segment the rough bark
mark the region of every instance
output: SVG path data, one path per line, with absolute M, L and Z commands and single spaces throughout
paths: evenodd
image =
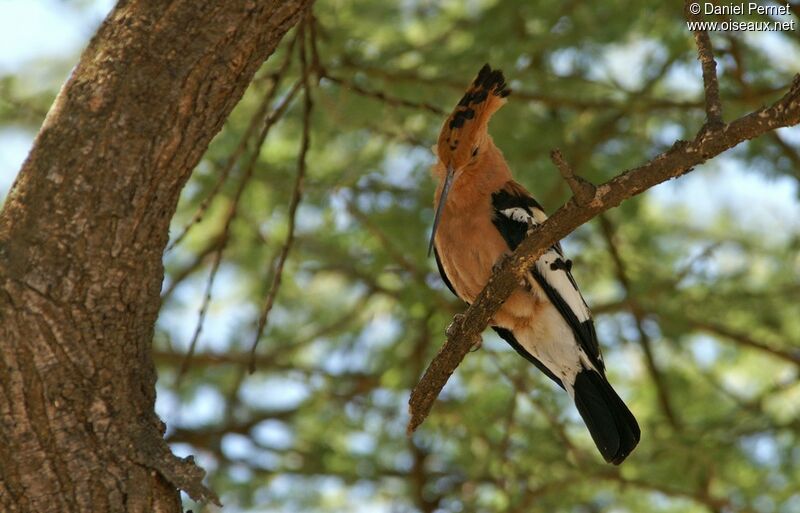
M 73 512 L 78 511 L 181 512 L 179 488 L 199 500 L 216 499 L 201 483 L 203 470 L 172 455 L 162 437 L 164 427 L 154 412 L 156 375 L 150 351 L 163 275 L 161 259 L 181 188 L 258 68 L 307 7 L 309 0 L 260 0 L 220 2 L 122 0 L 103 23 L 53 105 L 0 214 L 0 482 L 0 510 L 11 512 Z

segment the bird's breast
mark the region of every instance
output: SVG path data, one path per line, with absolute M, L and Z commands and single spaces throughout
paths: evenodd
M 436 235 L 436 246 L 446 274 L 460 297 L 464 300 L 471 303 L 484 287 L 492 273 L 494 264 L 509 249 L 492 222 L 491 211 L 487 202 L 486 209 L 477 207 L 471 211 L 447 209 L 442 217 L 440 226 Z
M 489 195 L 484 201 L 478 201 L 466 204 L 455 201 L 445 207 L 436 236 L 436 248 L 445 273 L 459 297 L 469 303 L 473 303 L 492 275 L 495 263 L 505 254 L 510 253 L 509 247 L 492 221 L 493 212 Z M 495 314 L 492 324 L 513 330 L 534 323 L 543 301 L 544 295 L 535 284 L 528 286 L 522 285 L 515 291 Z

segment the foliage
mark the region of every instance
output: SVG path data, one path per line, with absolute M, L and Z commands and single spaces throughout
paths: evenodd
M 550 1 L 378 2 L 363 0 L 320 0 L 305 34 L 296 29 L 266 64 L 193 175 L 174 218 L 173 239 L 190 229 L 165 256 L 164 302 L 153 349 L 159 371 L 159 408 L 176 451 L 196 454 L 228 511 L 731 511 L 790 512 L 800 510 L 800 385 L 800 319 L 795 308 L 800 297 L 800 223 L 781 217 L 774 199 L 758 191 L 796 190 L 800 174 L 800 131 L 784 130 L 744 145 L 684 178 L 628 202 L 573 234 L 564 245 L 575 262 L 574 274 L 595 313 L 611 379 L 642 424 L 643 442 L 620 468 L 603 464 L 567 396 L 492 334 L 463 363 L 415 437 L 405 436 L 407 394 L 441 343 L 447 322 L 464 307 L 447 292 L 426 252 L 433 188 L 430 150 L 445 115 L 484 61 L 504 70 L 515 92 L 490 129 L 518 178 L 552 212 L 570 193 L 547 156 L 559 146 L 577 173 L 598 184 L 694 133 L 704 120 L 700 67 L 678 3 L 608 1 L 601 4 Z M 713 33 L 725 116 L 728 121 L 778 97 L 800 65 L 800 47 L 792 33 Z M 274 283 L 277 258 L 289 236 L 289 210 L 304 129 L 302 91 L 296 93 L 260 147 L 256 135 L 267 117 L 260 109 L 267 91 L 278 81 L 268 112 L 280 104 L 302 75 L 301 51 L 306 57 L 313 102 L 307 168 L 291 246 L 276 299 L 256 351 L 254 375 L 247 372 L 257 321 Z M 34 129 L 57 89 L 26 95 L 26 71 L 0 80 L 2 123 Z M 220 258 L 199 340 L 185 374 L 181 372 L 216 258 Z M 737 195 L 731 177 L 761 184 L 746 203 L 725 204 Z

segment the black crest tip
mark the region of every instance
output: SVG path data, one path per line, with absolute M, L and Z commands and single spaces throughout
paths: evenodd
M 478 74 L 473 83 L 476 86 L 480 86 L 487 77 L 492 71 L 490 66 L 487 62 L 480 70 Z

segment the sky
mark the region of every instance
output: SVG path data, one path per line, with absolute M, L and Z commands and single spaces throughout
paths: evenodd
M 114 0 L 96 0 L 78 8 L 74 2 L 50 0 L 0 0 L 0 77 L 17 72 L 32 62 L 76 58 L 87 43 L 97 26 L 114 5 Z M 0 196 L 4 197 L 32 145 L 34 134 L 22 129 L 5 127 L 0 129 Z
M 76 54 L 86 43 L 98 24 L 114 5 L 112 0 L 102 0 L 90 2 L 84 8 L 78 9 L 69 2 L 49 0 L 0 0 L 0 73 L 4 74 L 16 71 L 30 61 L 42 58 L 60 57 L 65 58 Z

